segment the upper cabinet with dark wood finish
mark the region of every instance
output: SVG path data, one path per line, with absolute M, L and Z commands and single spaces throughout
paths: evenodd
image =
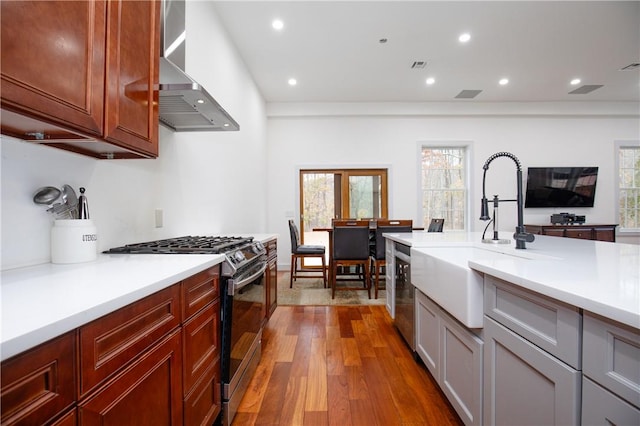
M 1 81 L 2 133 L 21 139 L 50 145 L 98 158 L 153 158 L 158 156 L 158 102 L 160 2 L 148 1 L 95 0 L 87 2 L 51 1 L 1 2 Z

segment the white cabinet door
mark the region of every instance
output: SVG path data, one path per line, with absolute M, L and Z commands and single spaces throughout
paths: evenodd
M 385 275 L 386 297 L 386 307 L 392 319 L 395 319 L 395 242 L 386 238 L 385 261 Z
M 421 291 L 416 289 L 416 352 L 436 380 L 438 380 L 440 364 L 439 360 L 440 354 L 440 318 L 440 311 L 434 302 L 429 299 Z
M 443 314 L 442 321 L 440 321 L 440 345 L 441 349 L 440 368 L 440 384 L 441 388 L 456 411 L 466 425 L 482 425 L 482 406 L 483 400 L 482 396 L 483 370 L 483 341 L 462 326 L 453 319 Z
M 485 316 L 484 339 L 484 423 L 488 425 L 577 425 L 580 419 L 580 405 L 581 373 L 507 329 L 490 318 Z

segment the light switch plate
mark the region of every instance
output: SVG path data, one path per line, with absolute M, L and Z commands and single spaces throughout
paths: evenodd
M 158 228 L 162 228 L 163 226 L 163 210 L 161 209 L 156 209 L 155 212 L 155 227 Z

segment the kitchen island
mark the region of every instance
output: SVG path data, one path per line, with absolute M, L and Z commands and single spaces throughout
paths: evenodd
M 431 236 L 426 233 L 386 235 L 389 241 L 411 247 L 411 282 L 416 287 L 415 349 L 465 424 L 602 424 L 608 421 L 617 424 L 638 424 L 640 420 L 640 246 L 539 236 L 523 250 L 516 250 L 513 244 L 483 244 L 478 233 L 446 233 Z M 506 232 L 501 238 L 511 238 Z

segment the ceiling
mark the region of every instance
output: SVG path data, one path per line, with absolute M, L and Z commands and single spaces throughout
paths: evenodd
M 640 1 L 634 1 L 316 1 L 235 1 L 214 1 L 221 21 L 267 102 L 421 102 L 444 101 L 468 102 L 575 101 L 640 101 L 640 66 L 629 71 L 621 68 L 640 61 Z M 462 90 L 481 90 L 474 99 L 455 99 Z M 586 85 L 604 85 L 587 94 L 568 94 Z M 284 27 L 280 32 L 272 29 L 272 19 L 283 20 Z M 458 36 L 465 31 L 472 36 L 467 43 L 458 42 Z M 427 62 L 424 68 L 411 68 L 415 61 Z M 509 78 L 509 84 L 498 85 L 500 78 Z M 572 86 L 569 81 L 580 77 L 581 83 Z M 289 78 L 297 79 L 297 86 L 288 85 Z M 426 85 L 427 77 L 435 78 L 435 84 Z

